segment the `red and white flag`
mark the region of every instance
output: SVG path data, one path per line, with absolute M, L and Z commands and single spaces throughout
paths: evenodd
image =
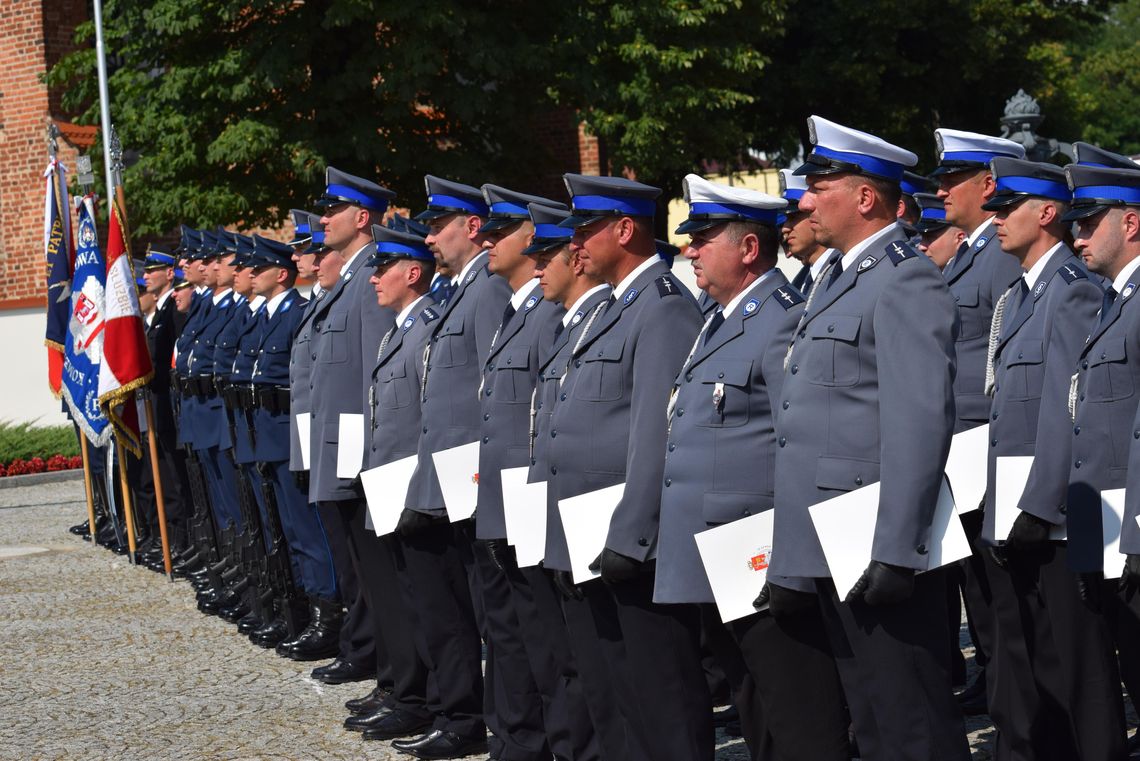
M 100 367 L 98 387 L 99 402 L 121 442 L 139 456 L 141 439 L 135 391 L 149 382 L 153 374 L 128 246 L 123 217 L 117 203 L 112 202 L 106 254 L 106 278 L 103 341 L 103 358 Z

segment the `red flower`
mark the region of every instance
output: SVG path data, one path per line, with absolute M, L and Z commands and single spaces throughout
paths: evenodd
M 79 455 L 75 456 L 71 456 L 68 460 L 68 465 L 70 469 L 80 469 L 83 467 L 82 456 Z
M 0 477 L 5 477 L 8 475 L 8 471 L 6 467 L 5 467 L 3 463 L 0 463 Z

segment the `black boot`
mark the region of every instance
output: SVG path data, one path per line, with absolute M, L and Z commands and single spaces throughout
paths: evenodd
M 297 639 L 282 643 L 277 649 L 278 654 L 299 661 L 307 661 L 322 660 L 336 655 L 339 651 L 339 640 L 340 630 L 343 619 L 343 607 L 339 601 L 316 598 L 312 606 L 310 623 Z

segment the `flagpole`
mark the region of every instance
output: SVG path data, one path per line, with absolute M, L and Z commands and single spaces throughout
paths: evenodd
M 124 519 L 127 533 L 130 564 L 136 564 L 136 541 L 131 492 L 127 474 L 127 463 L 125 450 L 122 444 L 118 442 L 117 437 L 112 437 L 118 453 L 120 480 L 124 511 Z
M 95 546 L 96 522 L 94 507 L 93 488 L 92 484 L 88 445 L 86 434 L 80 429 L 79 436 L 81 448 L 87 509 L 89 520 L 89 533 L 92 540 L 92 545 Z
M 170 581 L 174 581 L 164 501 L 164 496 L 158 464 L 158 454 L 155 430 L 155 419 L 152 400 L 150 394 L 143 390 L 143 396 L 151 465 L 164 565 L 164 569 Z
M 102 0 L 93 0 L 93 12 L 96 35 L 96 56 L 98 76 L 103 152 L 104 156 L 108 209 L 110 209 L 114 192 L 114 184 L 112 180 L 112 164 L 110 151 L 111 131 L 110 106 L 102 14 Z

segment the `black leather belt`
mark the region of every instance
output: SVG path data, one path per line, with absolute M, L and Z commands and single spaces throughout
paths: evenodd
M 290 393 L 288 387 L 274 386 L 257 386 L 256 391 L 257 404 L 271 414 L 278 413 L 288 413 L 290 409 Z

